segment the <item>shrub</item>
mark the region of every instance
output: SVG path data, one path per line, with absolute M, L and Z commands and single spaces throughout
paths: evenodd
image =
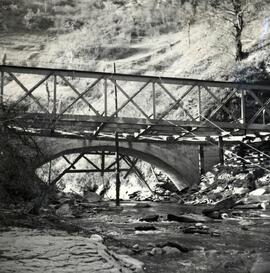
M 24 24 L 28 30 L 46 30 L 54 26 L 54 22 L 48 15 L 44 13 L 39 10 L 36 12 L 35 13 L 32 9 L 28 9 L 27 13 L 24 17 Z
M 11 125 L 16 126 L 16 117 L 26 111 L 28 107 L 22 106 L 15 108 L 17 109 L 10 110 L 10 105 L 5 105 L 2 111 L 0 111 L 0 161 L 0 188 L 2 192 L 1 199 L 2 202 L 8 200 L 16 203 L 22 201 L 30 200 L 39 194 L 41 184 L 28 164 L 28 163 L 21 153 L 25 147 L 29 148 L 31 152 L 35 150 L 37 156 L 38 152 L 36 146 L 29 137 L 20 135 L 13 130 Z

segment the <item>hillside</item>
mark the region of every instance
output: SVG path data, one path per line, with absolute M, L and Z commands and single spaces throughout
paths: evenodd
M 112 72 L 114 62 L 119 73 L 126 73 L 203 79 L 245 81 L 256 81 L 269 80 L 270 66 L 270 33 L 268 17 L 270 13 L 270 7 L 267 1 L 255 1 L 257 6 L 253 5 L 245 15 L 245 25 L 242 35 L 243 49 L 249 56 L 241 61 L 235 61 L 235 42 L 231 33 L 233 28 L 230 22 L 221 18 L 218 13 L 205 1 L 186 1 L 170 0 L 165 1 L 151 0 L 135 0 L 131 1 L 117 0 L 102 0 L 98 1 L 68 0 L 35 1 L 25 0 L 1 0 L 0 56 L 6 55 L 8 64 L 67 68 L 87 70 Z M 65 95 L 65 99 L 72 99 L 73 95 L 67 87 L 59 83 L 59 90 Z M 192 96 L 185 102 L 186 106 L 191 112 L 196 110 L 196 100 Z M 101 104 L 99 90 L 95 89 L 90 95 L 96 105 Z M 70 113 L 86 113 L 87 109 L 78 103 Z M 174 118 L 184 118 L 184 112 L 179 108 L 174 114 Z M 150 99 L 148 95 L 144 94 L 136 99 L 143 99 L 146 108 Z M 161 109 L 168 102 L 168 98 L 160 97 L 159 101 Z M 209 110 L 213 104 L 208 96 L 204 96 L 204 100 L 209 102 L 204 110 Z M 12 99 L 20 94 L 14 91 L 15 83 L 11 83 Z M 30 85 L 36 79 L 25 77 L 21 80 Z M 132 116 L 137 113 L 131 107 L 124 114 Z M 84 80 L 76 83 L 82 89 L 89 83 Z M 77 176 L 71 179 L 79 181 L 83 178 Z M 41 95 L 44 91 L 44 87 L 37 91 Z M 145 172 L 150 176 L 149 166 Z M 119 97 L 120 104 L 124 97 Z M 61 101 L 63 108 L 66 101 Z M 60 166 L 63 167 L 63 162 L 59 162 Z M 113 102 L 110 111 L 114 108 Z

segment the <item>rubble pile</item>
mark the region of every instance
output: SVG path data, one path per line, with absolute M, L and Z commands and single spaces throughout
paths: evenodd
M 211 172 L 208 172 L 202 176 L 201 182 L 196 189 L 192 188 L 181 195 L 182 202 L 186 204 L 198 205 L 199 204 L 214 205 L 223 200 L 234 199 L 234 206 L 240 206 L 250 208 L 253 206 L 259 208 L 265 208 L 270 203 L 270 174 L 266 174 L 262 169 L 254 168 L 248 170 L 244 170 L 241 167 L 216 165 Z

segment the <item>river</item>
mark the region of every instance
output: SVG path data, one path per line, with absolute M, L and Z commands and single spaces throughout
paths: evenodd
M 257 263 L 270 261 L 270 210 L 234 210 L 229 213 L 228 218 L 220 220 L 210 220 L 203 223 L 187 223 L 171 221 L 167 221 L 167 214 L 179 215 L 184 213 L 200 215 L 203 207 L 197 206 L 184 206 L 176 203 L 162 202 L 122 202 L 120 209 L 111 202 L 102 202 L 94 210 L 92 205 L 84 209 L 82 214 L 75 217 L 66 217 L 62 220 L 82 228 L 88 232 L 83 234 L 79 232 L 70 234 L 47 228 L 31 229 L 11 228 L 0 230 L 0 262 L 2 266 L 0 272 L 29 272 L 30 268 L 34 272 L 95 272 L 90 263 L 98 268 L 101 264 L 104 268 L 104 272 L 118 272 L 121 265 L 116 261 L 111 264 L 107 262 L 103 263 L 104 258 L 112 259 L 99 253 L 92 257 L 91 253 L 96 251 L 92 241 L 88 241 L 89 234 L 99 234 L 104 238 L 104 243 L 110 252 L 121 255 L 126 254 L 144 263 L 144 273 L 193 273 L 197 272 L 214 273 L 253 273 L 270 272 L 266 271 L 251 270 Z M 152 215 L 159 215 L 158 222 L 144 222 L 138 220 L 142 217 L 146 217 Z M 186 232 L 195 228 L 199 231 L 194 233 Z M 146 227 L 153 230 L 144 231 L 138 230 Z M 119 272 L 130 272 L 128 268 Z
M 187 273 L 191 272 L 240 273 L 249 272 L 254 262 L 266 257 L 270 257 L 270 210 L 253 210 L 245 211 L 235 210 L 227 219 L 211 221 L 203 224 L 209 228 L 209 233 L 205 234 L 188 234 L 183 232 L 184 229 L 195 225 L 190 223 L 183 223 L 166 221 L 168 213 L 178 215 L 182 213 L 201 213 L 203 207 L 193 206 L 185 206 L 174 203 L 148 203 L 150 207 L 143 207 L 137 208 L 135 202 L 122 202 L 121 206 L 123 210 L 105 210 L 101 213 L 97 213 L 95 217 L 72 220 L 86 228 L 93 229 L 107 237 L 106 244 L 114 250 L 129 254 L 145 263 L 145 271 L 149 273 L 172 273 L 176 272 Z M 176 243 L 190 250 L 185 253 L 181 252 L 169 254 L 156 254 L 152 255 L 151 250 L 157 245 L 167 244 L 165 243 L 170 242 Z M 159 221 L 153 223 L 139 222 L 138 218 L 154 214 L 159 214 Z M 135 231 L 136 226 L 156 226 L 155 231 Z

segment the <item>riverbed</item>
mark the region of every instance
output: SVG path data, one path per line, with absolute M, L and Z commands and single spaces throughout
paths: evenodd
M 202 223 L 187 223 L 171 221 L 167 221 L 167 214 L 179 215 L 184 213 L 200 215 L 204 207 L 196 206 L 184 206 L 176 203 L 162 202 L 122 202 L 119 209 L 111 202 L 98 203 L 97 208 L 93 210 L 93 206 L 78 217 L 64 217 L 63 221 L 73 226 L 77 226 L 88 232 L 80 233 L 72 232 L 66 235 L 61 233 L 61 237 L 51 234 L 53 230 L 43 227 L 42 235 L 54 236 L 54 240 L 68 241 L 69 246 L 60 251 L 68 252 L 74 237 L 74 244 L 78 244 L 78 240 L 85 241 L 89 234 L 100 234 L 104 240 L 103 244 L 113 253 L 128 255 L 144 263 L 144 272 L 151 273 L 189 273 L 193 272 L 222 273 L 228 272 L 233 273 L 257 272 L 252 269 L 257 264 L 270 262 L 270 210 L 235 210 L 228 213 L 227 219 L 212 220 Z M 24 231 L 17 230 L 7 231 L 16 235 L 14 239 L 23 242 Z M 158 221 L 154 222 L 139 221 L 140 218 L 147 217 L 152 215 L 159 216 Z M 62 268 L 59 272 L 70 272 L 68 267 Z M 199 232 L 185 232 L 195 227 Z M 66 255 L 67 264 L 70 264 L 70 255 Z M 8 247 L 0 245 L 1 251 Z M 87 271 L 87 261 L 83 269 Z M 4 229 L 0 233 L 5 236 Z M 61 250 L 61 243 L 57 243 L 59 247 Z M 58 272 L 57 270 L 43 272 Z M 89 264 L 89 273 L 92 268 Z M 32 236 L 36 237 L 34 230 Z M 9 272 L 21 272 L 15 270 Z M 28 228 L 27 234 L 31 233 Z M 169 245 L 174 247 L 165 247 Z
M 174 203 L 147 203 L 151 207 L 136 207 L 137 204 L 133 202 L 123 202 L 121 206 L 122 210 L 106 210 L 92 218 L 77 219 L 73 220 L 86 228 L 95 228 L 98 232 L 106 237 L 106 244 L 116 251 L 127 253 L 140 260 L 145 263 L 145 271 L 149 273 L 188 272 L 211 272 L 222 273 L 229 272 L 234 273 L 238 272 L 241 273 L 248 272 L 256 261 L 263 260 L 270 258 L 270 210 L 254 210 L 244 211 L 236 210 L 225 219 L 219 220 L 211 220 L 207 223 L 203 223 L 208 229 L 209 233 L 203 234 L 197 233 L 193 234 L 189 234 L 182 232 L 187 228 L 195 224 L 188 223 L 170 222 L 166 220 L 169 213 L 178 215 L 184 213 L 192 213 L 201 214 L 203 207 L 193 206 L 185 206 Z M 150 252 L 157 246 L 163 245 L 169 242 L 176 243 L 189 250 L 186 252 L 178 252 L 170 254 Z M 159 216 L 159 221 L 152 223 L 140 222 L 139 218 L 154 214 Z M 154 226 L 157 230 L 149 231 L 134 231 L 137 226 Z

